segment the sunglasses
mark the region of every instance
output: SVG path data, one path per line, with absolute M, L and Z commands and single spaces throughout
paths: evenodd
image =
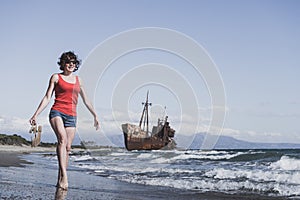
M 65 62 L 65 64 L 69 64 L 73 63 L 74 65 L 78 64 L 78 61 L 74 60 L 69 60 Z

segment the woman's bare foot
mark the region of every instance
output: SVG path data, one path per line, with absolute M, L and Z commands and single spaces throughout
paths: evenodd
M 55 200 L 65 200 L 67 195 L 67 190 L 65 190 L 61 188 L 57 188 L 56 191 L 55 196 Z

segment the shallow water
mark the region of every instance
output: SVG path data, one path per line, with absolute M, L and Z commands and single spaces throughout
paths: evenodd
M 162 186 L 204 192 L 208 191 L 232 194 L 257 194 L 282 197 L 300 197 L 300 150 L 213 150 L 209 151 L 195 150 L 179 151 L 181 150 L 163 151 L 128 151 L 122 148 L 101 148 L 103 149 L 91 150 L 71 155 L 71 161 L 70 170 L 84 171 L 95 176 L 100 176 L 132 183 L 147 185 Z M 56 154 L 48 155 L 46 157 L 50 164 L 57 165 Z

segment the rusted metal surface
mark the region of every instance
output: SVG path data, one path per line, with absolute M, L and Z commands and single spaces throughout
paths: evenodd
M 127 150 L 149 150 L 168 149 L 172 149 L 176 147 L 176 143 L 173 139 L 175 135 L 175 130 L 170 127 L 168 120 L 168 116 L 166 116 L 164 120 L 158 119 L 157 126 L 153 126 L 151 132 L 149 132 L 148 121 L 148 106 L 152 105 L 148 101 L 148 92 L 145 104 L 143 102 L 144 107 L 142 115 L 139 126 L 132 124 L 127 123 L 122 125 L 122 130 L 123 130 L 125 146 Z M 141 128 L 144 119 L 144 129 Z M 145 126 L 146 123 L 146 128 Z

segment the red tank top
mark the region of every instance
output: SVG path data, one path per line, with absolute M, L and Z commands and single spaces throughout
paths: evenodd
M 78 76 L 76 76 L 76 81 L 74 84 L 64 81 L 60 74 L 58 74 L 59 78 L 57 83 L 56 84 L 54 89 L 55 93 L 55 100 L 54 104 L 51 109 L 56 110 L 65 114 L 73 116 L 76 116 L 76 110 L 78 99 L 78 94 L 80 91 L 80 86 L 78 78 Z

